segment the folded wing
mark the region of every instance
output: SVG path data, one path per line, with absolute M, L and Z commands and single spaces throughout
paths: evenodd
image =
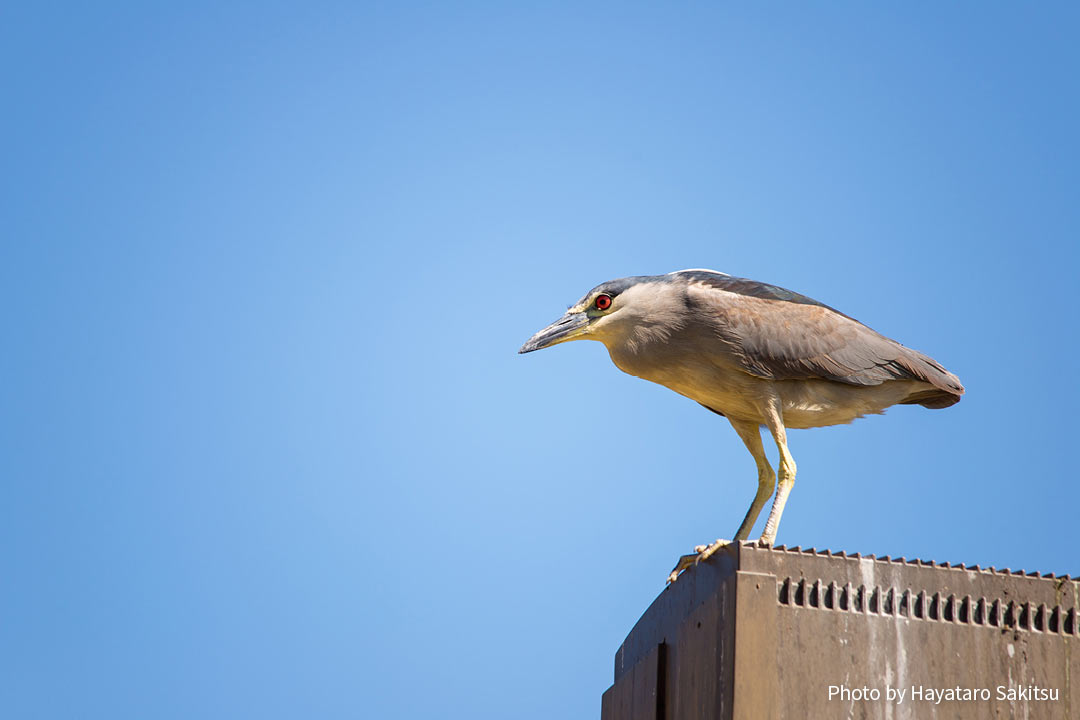
M 817 301 L 772 285 L 711 273 L 700 273 L 702 277 L 688 289 L 688 303 L 696 316 L 709 323 L 743 369 L 758 377 L 777 380 L 818 378 L 854 385 L 877 385 L 888 380 L 909 379 L 927 382 L 936 388 L 904 401 L 942 408 L 957 402 L 964 389 L 958 378 L 931 358 L 880 334 L 859 322 Z

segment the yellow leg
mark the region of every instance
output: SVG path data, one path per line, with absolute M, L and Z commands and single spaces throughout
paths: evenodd
M 751 423 L 731 420 L 732 425 L 754 458 L 757 465 L 758 475 L 758 487 L 753 500 L 745 516 L 734 537 L 735 541 L 744 540 L 748 537 L 766 501 L 773 492 L 776 481 L 776 476 L 768 460 L 763 448 L 759 426 L 755 423 Z
M 751 505 L 734 537 L 734 541 L 746 540 L 766 501 L 773 491 L 777 478 L 764 452 L 758 423 L 738 421 L 728 419 L 754 458 L 758 468 L 758 487 Z M 673 582 L 683 570 L 711 557 L 715 552 L 729 544 L 728 540 L 718 539 L 713 544 L 696 546 L 692 554 L 681 556 L 677 564 L 669 575 L 667 582 Z
M 778 448 L 780 459 L 777 490 L 764 530 L 760 538 L 760 543 L 766 546 L 770 546 L 774 544 L 782 514 L 789 494 L 794 484 L 796 472 L 796 465 L 788 449 L 786 439 L 786 429 L 783 423 L 782 415 L 778 401 L 772 403 L 765 414 L 766 424 L 772 434 Z

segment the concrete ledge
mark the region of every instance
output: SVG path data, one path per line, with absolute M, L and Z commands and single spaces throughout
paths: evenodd
M 767 549 L 740 542 L 686 572 L 652 603 L 616 653 L 614 685 L 602 696 L 602 720 L 698 719 L 751 720 L 823 718 L 1019 718 L 1077 720 L 1080 708 L 1080 583 L 1071 578 L 964 566 L 784 548 Z

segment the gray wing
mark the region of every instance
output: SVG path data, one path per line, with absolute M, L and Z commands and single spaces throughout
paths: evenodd
M 809 298 L 769 285 L 739 278 L 713 277 L 707 282 L 689 286 L 687 293 L 688 302 L 697 316 L 709 324 L 741 366 L 749 373 L 767 379 L 825 379 L 853 385 L 876 385 L 893 379 L 912 379 L 927 382 L 948 393 L 957 396 L 964 391 L 959 379 L 929 357 L 884 336 L 850 317 Z

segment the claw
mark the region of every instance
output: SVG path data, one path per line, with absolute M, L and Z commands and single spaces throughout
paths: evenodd
M 681 556 L 673 569 L 667 579 L 666 584 L 670 584 L 676 580 L 681 573 L 690 567 L 697 564 L 710 557 L 722 548 L 730 544 L 730 541 L 720 539 L 709 545 L 699 545 L 694 547 L 694 553 Z
M 696 552 L 691 554 L 681 556 L 673 569 L 667 579 L 666 584 L 670 584 L 676 580 L 680 573 L 696 563 L 700 553 Z

